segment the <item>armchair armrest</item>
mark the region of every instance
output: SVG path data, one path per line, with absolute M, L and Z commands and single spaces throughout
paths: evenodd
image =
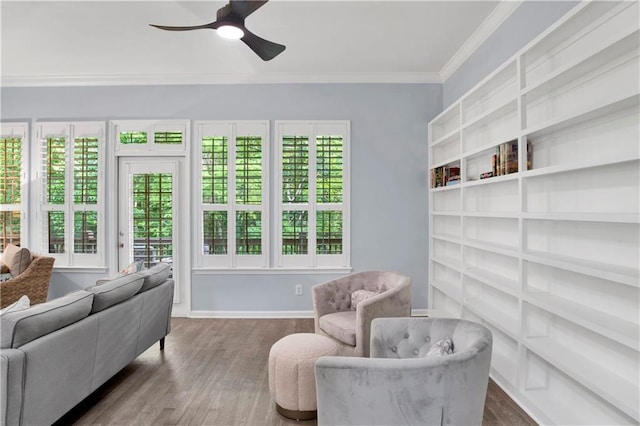
M 387 317 L 409 317 L 411 313 L 411 283 L 408 281 L 378 295 L 365 300 L 357 305 L 356 323 L 356 328 L 364 332 L 356 335 L 356 345 L 363 347 L 363 354 L 369 354 L 371 330 L 371 323 L 373 319 Z
M 1 307 L 3 308 L 18 300 L 23 295 L 27 295 L 32 305 L 46 302 L 53 267 L 55 259 L 51 257 L 35 255 L 32 261 L 23 273 L 9 280 L 0 283 Z
M 318 412 L 318 425 L 356 424 L 377 425 L 440 425 L 443 411 L 444 397 L 442 369 L 424 369 L 425 364 L 432 364 L 426 359 L 381 359 L 350 357 L 320 357 L 315 365 Z
M 21 350 L 15 349 L 2 349 L 0 352 L 0 424 L 7 425 L 20 424 L 20 414 L 22 409 L 23 391 L 23 382 L 25 363 L 25 354 Z

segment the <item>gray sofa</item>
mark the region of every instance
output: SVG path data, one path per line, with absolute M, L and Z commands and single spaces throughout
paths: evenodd
M 156 342 L 160 341 L 160 349 L 163 349 L 164 338 L 169 332 L 173 301 L 174 281 L 168 278 L 169 265 L 159 264 L 148 270 L 128 275 L 16 312 L 5 313 L 1 318 L 0 375 L 0 425 L 45 425 L 53 423 Z
M 315 365 L 316 374 L 318 425 L 432 425 L 436 426 L 449 425 L 481 425 L 489 376 L 492 347 L 492 336 L 490 331 L 481 324 L 457 319 L 421 318 L 379 318 L 373 320 L 371 332 L 371 358 L 337 357 L 320 357 Z M 429 352 L 437 342 L 448 339 L 453 341 L 453 354 L 441 356 L 430 356 Z

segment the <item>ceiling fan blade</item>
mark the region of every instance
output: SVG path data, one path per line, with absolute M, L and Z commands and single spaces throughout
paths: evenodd
M 230 4 L 232 12 L 236 15 L 243 19 L 245 18 L 265 4 L 269 0 L 250 0 L 230 0 Z
M 149 25 L 156 28 L 169 31 L 185 31 L 201 29 L 217 29 L 216 21 L 211 23 L 197 26 L 164 26 L 160 25 L 150 24 Z
M 244 36 L 240 39 L 264 61 L 269 61 L 284 51 L 286 47 L 283 45 L 266 40 L 254 34 L 245 28 L 244 29 Z

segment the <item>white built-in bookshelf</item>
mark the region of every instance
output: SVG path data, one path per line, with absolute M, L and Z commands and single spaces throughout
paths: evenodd
M 430 222 L 429 305 L 438 315 L 458 317 L 483 323 L 492 331 L 494 341 L 491 377 L 535 418 L 545 424 L 638 424 L 640 420 L 640 297 L 640 65 L 639 1 L 629 2 L 586 2 L 580 4 L 429 123 L 429 167 L 432 185 L 436 177 L 440 185 L 429 189 Z M 512 174 L 498 173 L 494 164 L 502 155 L 511 162 Z M 506 143 L 508 150 L 499 152 Z

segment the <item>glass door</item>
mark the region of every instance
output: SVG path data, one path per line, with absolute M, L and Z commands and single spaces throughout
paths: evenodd
M 179 301 L 177 270 L 181 266 L 176 254 L 180 252 L 179 224 L 181 213 L 178 200 L 179 184 L 178 170 L 180 160 L 169 160 L 162 158 L 144 158 L 120 157 L 119 175 L 120 180 L 119 219 L 119 271 L 133 264 L 143 269 L 150 268 L 160 263 L 166 263 L 172 266 L 171 275 L 176 281 L 175 302 Z

